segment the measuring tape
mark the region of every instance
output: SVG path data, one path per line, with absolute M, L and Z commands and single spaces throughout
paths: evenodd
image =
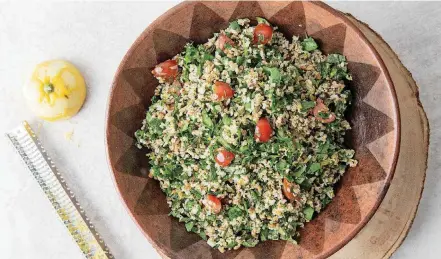
M 76 242 L 86 258 L 114 258 L 88 218 L 72 192 L 69 188 L 50 157 L 48 155 L 28 123 L 25 120 L 22 125 L 11 132 L 6 134 L 34 177 L 37 181 L 54 208 L 62 221 Z

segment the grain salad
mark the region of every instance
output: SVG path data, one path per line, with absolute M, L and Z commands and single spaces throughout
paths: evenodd
M 157 65 L 152 72 L 159 82 L 142 126 L 135 134 L 140 148 L 147 147 L 151 167 L 150 176 L 159 181 L 161 189 L 165 192 L 171 210 L 170 214 L 184 223 L 187 231 L 198 233 L 211 247 L 224 251 L 241 247 L 252 247 L 264 240 L 285 240 L 296 243 L 299 238 L 299 230 L 327 205 L 334 198 L 334 187 L 349 166 L 354 167 L 358 162 L 353 159 L 354 150 L 345 148 L 343 137 L 350 126 L 344 116 L 352 97 L 344 81 L 351 80 L 345 57 L 339 54 L 324 55 L 313 38 L 308 37 L 301 39 L 295 35 L 290 41 L 272 25 L 262 18 L 257 18 L 258 24 L 252 27 L 248 18 L 231 22 L 228 28 L 217 33 L 204 44 L 198 45 L 188 43 L 182 52 L 171 59 Z

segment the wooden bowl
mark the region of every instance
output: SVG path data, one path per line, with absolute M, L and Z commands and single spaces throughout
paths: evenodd
M 400 129 L 398 106 L 393 84 L 379 55 L 361 32 L 344 16 L 323 3 L 315 2 L 184 2 L 169 10 L 150 25 L 133 44 L 121 63 L 115 76 L 109 99 L 107 114 L 106 137 L 108 160 L 118 189 L 131 215 L 149 240 L 160 253 L 170 258 L 324 258 L 337 251 L 354 237 L 373 215 L 386 193 L 394 173 L 399 149 Z M 340 182 L 334 200 L 301 231 L 301 240 L 298 246 L 284 241 L 264 241 L 253 248 L 244 248 L 222 254 L 218 251 L 209 247 L 200 237 L 185 230 L 184 224 L 169 216 L 165 197 L 155 180 L 148 178 L 149 164 L 144 151 L 135 147 L 134 132 L 140 127 L 157 83 L 150 72 L 155 65 L 179 53 L 187 42 L 192 41 L 199 43 L 205 42 L 215 32 L 227 27 L 229 21 L 245 17 L 252 18 L 257 16 L 265 17 L 288 37 L 307 34 L 318 40 L 321 49 L 326 53 L 339 53 L 347 56 L 349 69 L 353 76 L 350 86 L 354 95 L 353 104 L 348 117 L 353 129 L 347 134 L 347 145 L 355 150 L 359 165 L 348 170 Z

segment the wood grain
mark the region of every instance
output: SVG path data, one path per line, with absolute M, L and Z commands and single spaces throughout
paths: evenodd
M 429 127 L 427 118 L 418 97 L 418 87 L 411 75 L 388 44 L 375 32 L 366 25 L 347 13 L 348 18 L 360 29 L 374 46 L 382 58 L 389 71 L 395 86 L 400 109 L 401 123 L 401 146 L 395 174 L 388 191 L 378 210 L 362 230 L 345 246 L 329 258 L 336 259 L 379 258 L 389 258 L 398 248 L 406 237 L 415 217 L 424 187 L 426 173 L 429 141 Z

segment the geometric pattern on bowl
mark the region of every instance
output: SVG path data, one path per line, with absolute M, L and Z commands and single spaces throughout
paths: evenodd
M 263 258 L 324 258 L 335 252 L 352 239 L 369 220 L 378 207 L 388 188 L 394 172 L 399 149 L 400 129 L 398 107 L 393 84 L 381 59 L 372 46 L 356 27 L 341 13 L 322 3 L 316 2 L 277 2 L 184 2 L 169 10 L 155 21 L 139 36 L 122 61 L 115 76 L 108 102 L 106 132 L 106 143 L 108 159 L 117 188 L 130 214 L 148 239 L 161 253 L 170 258 Z M 148 178 L 149 164 L 145 156 L 146 150 L 140 150 L 134 146 L 134 133 L 140 126 L 158 81 L 149 73 L 155 65 L 179 53 L 187 42 L 205 43 L 213 33 L 228 26 L 229 21 L 239 18 L 252 17 L 264 17 L 279 28 L 287 37 L 310 35 L 319 42 L 320 49 L 327 53 L 340 53 L 347 57 L 349 70 L 354 78 L 350 85 L 354 98 L 349 117 L 352 129 L 346 136 L 346 144 L 355 150 L 359 165 L 348 170 L 338 185 L 335 198 L 324 210 L 301 231 L 301 240 L 298 246 L 284 241 L 263 241 L 253 248 L 243 248 L 222 254 L 216 249 L 212 249 L 197 235 L 186 231 L 184 225 L 168 215 L 170 211 L 165 201 L 165 197 L 155 180 Z

